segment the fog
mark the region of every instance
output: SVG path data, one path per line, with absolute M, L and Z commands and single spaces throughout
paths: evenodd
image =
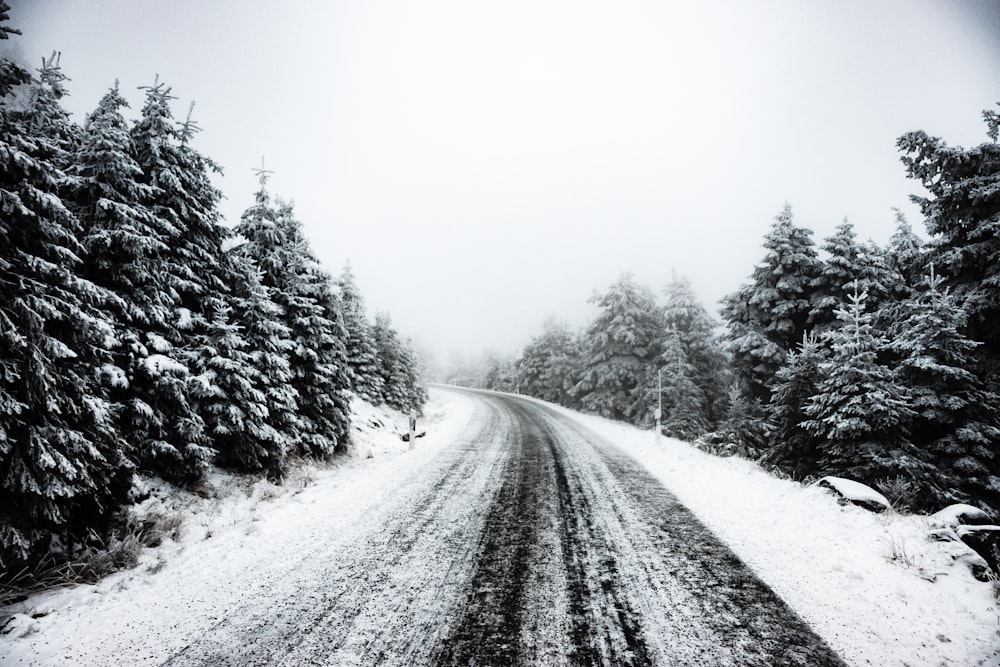
M 142 86 L 158 75 L 176 94 L 175 116 L 183 118 L 192 99 L 202 129 L 194 145 L 223 166 L 224 215 L 231 224 L 251 202 L 256 183 L 252 169 L 265 157 L 272 193 L 293 200 L 316 253 L 334 275 L 349 260 L 370 310 L 387 310 L 399 330 L 444 359 L 452 350 L 516 352 L 551 315 L 581 326 L 592 313 L 586 299 L 628 270 L 659 292 L 674 271 L 687 276 L 710 308 L 745 281 L 762 255 L 760 243 L 773 217 L 789 202 L 798 222 L 815 230 L 818 243 L 847 215 L 862 237 L 885 243 L 895 227 L 892 207 L 901 207 L 919 232 L 923 221 L 907 197 L 921 188 L 906 178 L 894 142 L 901 133 L 918 128 L 964 146 L 987 140 L 980 112 L 1000 100 L 1000 5 L 994 2 L 863 1 L 811 2 L 520 1 L 257 1 L 14 0 L 11 24 L 25 33 L 4 47 L 36 65 L 53 49 L 60 50 L 71 96 L 65 103 L 81 121 L 116 78 L 138 112 Z

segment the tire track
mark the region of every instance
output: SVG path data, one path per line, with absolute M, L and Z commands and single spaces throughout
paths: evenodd
M 423 469 L 385 505 L 357 521 L 367 524 L 360 543 L 344 544 L 331 535 L 329 548 L 304 554 L 275 581 L 275 590 L 236 609 L 164 664 L 173 667 L 184 665 L 427 664 L 427 654 L 436 648 L 439 628 L 455 615 L 454 608 L 468 584 L 468 563 L 489 499 L 495 494 L 509 452 L 498 445 L 499 435 L 509 430 L 509 420 L 504 413 L 493 408 L 484 422 Z

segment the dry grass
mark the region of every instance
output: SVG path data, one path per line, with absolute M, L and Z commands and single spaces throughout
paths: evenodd
M 921 564 L 918 557 L 910 553 L 907 549 L 905 540 L 896 538 L 895 536 L 890 535 L 886 538 L 887 548 L 887 558 L 890 562 L 898 564 L 908 568 L 919 569 Z
M 165 537 L 175 541 L 180 537 L 184 516 L 178 512 L 156 512 L 139 519 L 131 516 L 118 526 L 104 545 L 86 547 L 69 561 L 48 555 L 32 566 L 27 566 L 0 579 L 0 606 L 11 604 L 29 595 L 77 584 L 93 583 L 114 572 L 135 567 L 144 548 L 159 545 Z

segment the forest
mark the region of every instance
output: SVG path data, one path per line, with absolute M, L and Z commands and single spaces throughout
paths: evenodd
M 294 460 L 326 460 L 349 443 L 350 394 L 401 410 L 420 409 L 426 399 L 420 357 L 383 312 L 370 322 L 349 265 L 336 279 L 323 270 L 290 205 L 267 191 L 267 172 L 260 171 L 260 189 L 236 225 L 226 226 L 219 212 L 220 193 L 211 180 L 222 169 L 192 146 L 200 129 L 192 117 L 174 119 L 171 89 L 159 80 L 143 88 L 142 110 L 131 120 L 124 115 L 129 106 L 116 82 L 80 125 L 61 106 L 67 79 L 54 52 L 35 74 L 13 60 L 0 60 L 0 533 L 0 580 L 46 560 L 70 560 L 86 549 L 101 549 L 126 506 L 136 501 L 135 476 L 154 476 L 178 485 L 196 485 L 213 466 L 279 480 Z M 20 33 L 7 25 L 10 6 L 0 1 L 0 39 Z
M 898 137 L 897 146 L 905 173 L 929 193 L 913 197 L 923 216 L 928 239 L 920 238 L 897 210 L 895 232 L 885 247 L 859 239 L 846 218 L 818 247 L 809 228 L 796 224 L 789 204 L 777 215 L 763 241 L 763 256 L 745 283 L 722 300 L 721 323 L 703 305 L 687 280 L 675 275 L 658 297 L 627 274 L 591 299 L 599 314 L 580 332 L 553 318 L 515 358 L 488 353 L 475 365 L 451 370 L 452 382 L 522 393 L 610 418 L 652 428 L 658 403 L 662 405 L 661 431 L 716 453 L 747 456 L 779 474 L 806 481 L 829 475 L 848 477 L 878 488 L 902 509 L 935 511 L 952 502 L 971 502 L 994 512 L 1000 509 L 1000 188 L 1000 113 L 983 111 L 989 141 L 968 150 L 917 130 Z

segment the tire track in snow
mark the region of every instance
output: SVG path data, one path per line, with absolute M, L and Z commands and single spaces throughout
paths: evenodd
M 440 455 L 435 465 L 424 467 L 425 477 L 414 478 L 396 493 L 393 502 L 358 520 L 366 525 L 347 543 L 339 536 L 331 534 L 328 547 L 296 558 L 298 570 L 288 571 L 271 592 L 254 604 L 231 610 L 230 614 L 165 663 L 172 667 L 188 665 L 429 664 L 428 654 L 438 645 L 437 635 L 454 614 L 453 608 L 468 585 L 468 566 L 490 497 L 495 494 L 509 450 L 495 436 L 510 429 L 506 414 L 490 409 L 489 417 Z
M 397 491 L 392 501 L 375 507 L 349 539 L 331 534 L 328 545 L 297 556 L 268 595 L 242 605 L 168 661 L 168 665 L 737 665 L 842 665 L 841 660 L 683 506 L 635 461 L 611 444 L 547 407 L 513 397 L 475 393 L 485 419 Z
M 483 401 L 502 404 L 513 417 L 513 435 L 505 437 L 512 451 L 504 472 L 504 482 L 486 521 L 463 614 L 434 664 L 457 665 L 565 664 L 570 665 L 843 665 L 842 661 L 793 612 L 639 464 L 612 445 L 544 406 L 512 397 L 481 395 Z

